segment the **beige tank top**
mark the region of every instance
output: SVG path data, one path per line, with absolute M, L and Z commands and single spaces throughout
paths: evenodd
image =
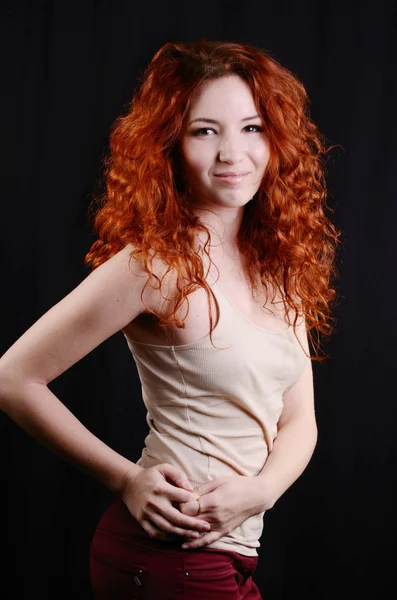
M 214 349 L 208 335 L 193 343 L 169 346 L 133 341 L 124 334 L 136 364 L 142 387 L 142 395 L 147 411 L 147 422 L 150 428 L 138 465 L 147 468 L 160 463 L 166 462 L 184 469 L 193 487 L 219 477 L 232 475 L 255 476 L 262 470 L 277 434 L 277 423 L 283 409 L 283 394 L 295 384 L 303 373 L 307 359 L 291 328 L 279 331 L 258 327 L 246 319 L 236 308 L 217 282 L 212 278 L 210 284 L 219 304 L 220 319 L 213 333 Z M 263 512 L 249 518 L 234 530 L 207 547 L 235 551 L 247 556 L 256 556 L 263 529 Z

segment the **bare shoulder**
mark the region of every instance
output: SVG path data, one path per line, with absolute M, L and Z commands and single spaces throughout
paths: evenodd
M 146 310 L 141 297 L 148 275 L 139 261 L 129 258 L 133 247 L 128 245 L 91 272 L 81 283 L 37 320 L 8 350 L 0 359 L 0 381 L 29 381 L 47 384 L 79 360 Z M 150 307 L 152 302 L 151 287 L 145 294 L 145 303 Z

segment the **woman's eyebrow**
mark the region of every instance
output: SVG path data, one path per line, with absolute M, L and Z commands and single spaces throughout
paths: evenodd
M 215 124 L 219 124 L 219 121 L 215 120 L 216 119 L 204 118 L 195 118 L 197 119 L 193 119 L 189 124 L 190 125 L 195 122 L 198 121 L 202 121 Z M 245 121 L 252 120 L 256 118 L 260 118 L 260 117 L 257 113 L 256 115 L 244 118 L 240 121 Z

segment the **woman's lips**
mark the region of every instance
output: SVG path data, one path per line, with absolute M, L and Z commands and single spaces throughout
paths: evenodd
M 231 184 L 235 184 L 239 183 L 242 179 L 248 175 L 248 173 L 243 173 L 245 174 L 233 175 L 215 175 L 215 177 L 225 183 Z

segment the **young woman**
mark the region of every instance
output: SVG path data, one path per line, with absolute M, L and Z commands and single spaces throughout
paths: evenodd
M 202 41 L 190 44 L 168 43 L 155 54 L 125 115 L 117 119 L 110 136 L 110 153 L 106 163 L 106 193 L 94 216 L 98 237 L 85 258 L 93 270 L 79 286 L 41 317 L 0 359 L 1 408 L 26 431 L 113 490 L 118 498 L 101 518 L 91 544 L 91 578 L 95 599 L 118 600 L 135 597 L 154 600 L 233 599 L 259 600 L 260 593 L 253 580 L 264 515 L 306 468 L 317 440 L 311 360 L 321 360 L 312 333 L 331 334 L 330 307 L 336 295 L 332 285 L 339 233 L 326 215 L 326 191 L 322 158 L 327 151 L 323 138 L 308 114 L 308 98 L 301 82 L 264 51 L 246 44 Z M 119 455 L 89 432 L 49 390 L 48 384 L 111 335 L 122 330 L 139 372 L 149 428 L 142 455 L 136 464 Z

